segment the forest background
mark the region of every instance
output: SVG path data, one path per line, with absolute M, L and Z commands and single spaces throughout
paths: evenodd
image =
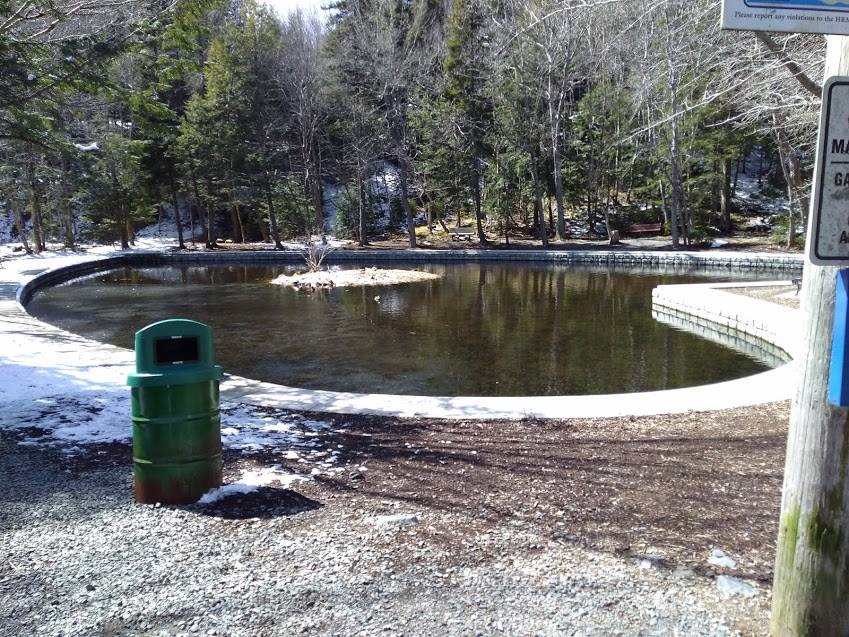
M 329 0 L 322 17 L 296 12 L 283 17 L 253 0 L 0 0 L 0 214 L 13 220 L 15 236 L 27 252 L 44 250 L 52 240 L 71 248 L 81 240 L 133 243 L 135 230 L 168 214 L 175 216 L 179 247 L 197 239 L 214 248 L 222 238 L 238 243 L 262 241 L 280 248 L 284 239 L 334 233 L 367 244 L 369 239 L 401 227 L 410 246 L 446 224 L 472 225 L 480 243 L 525 236 L 543 244 L 627 229 L 632 223 L 662 223 L 674 249 L 734 231 L 737 180 L 755 160 L 766 190 L 791 202 L 774 224 L 775 235 L 792 247 L 805 224 L 821 90 L 816 78 L 825 56 L 824 36 L 724 32 L 719 29 L 719 0 Z

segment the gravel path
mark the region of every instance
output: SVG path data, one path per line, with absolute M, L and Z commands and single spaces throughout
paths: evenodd
M 715 516 L 689 512 L 677 538 L 654 536 L 621 487 L 583 482 L 581 475 L 546 477 L 546 473 L 529 472 L 506 492 L 503 477 L 522 473 L 508 461 L 530 445 L 550 444 L 558 437 L 586 462 L 579 470 L 619 475 L 651 510 L 659 500 L 688 512 L 694 486 L 674 483 L 677 469 L 653 468 L 655 481 L 638 486 L 640 459 L 655 439 L 658 455 L 691 465 L 705 500 L 748 479 L 723 464 L 717 473 L 729 473 L 720 485 L 701 470 L 722 460 L 699 443 L 692 449 L 668 447 L 676 433 L 687 435 L 703 419 L 696 414 L 676 429 L 674 418 L 602 421 L 596 426 L 519 423 L 498 438 L 517 450 L 480 445 L 487 458 L 474 464 L 453 458 L 449 447 L 482 434 L 479 423 L 421 422 L 405 435 L 411 422 L 382 419 L 345 420 L 326 433 L 324 449 L 342 449 L 339 471 L 286 489 L 271 485 L 251 494 L 226 498 L 213 506 L 172 508 L 133 504 L 129 445 L 90 445 L 75 454 L 16 444 L 26 432 L 0 433 L 0 534 L 0 635 L 503 635 L 716 635 L 765 633 L 768 599 L 764 583 L 773 549 L 743 565 L 759 594 L 751 599 L 725 597 L 716 589 L 713 570 L 704 568 L 711 537 L 716 537 Z M 763 430 L 745 436 L 722 431 L 723 425 L 738 423 L 733 411 L 704 423 L 704 438 L 715 441 L 740 463 L 744 454 L 757 466 L 782 452 Z M 749 551 L 773 531 L 772 509 L 757 494 L 738 516 L 744 527 L 719 530 L 726 550 Z M 230 452 L 225 456 L 226 482 L 237 479 L 245 470 L 280 462 L 284 454 Z M 604 452 L 604 430 L 619 426 L 609 437 L 640 447 L 636 458 L 615 448 Z M 746 473 L 778 500 L 774 476 Z M 637 540 L 633 549 L 619 547 L 622 525 Z M 770 451 L 762 457 L 734 444 L 739 439 Z M 767 412 L 766 424 L 786 415 L 786 404 Z M 714 499 L 714 508 L 735 507 L 733 499 Z M 559 514 L 542 499 L 546 493 L 564 509 Z M 468 500 L 461 499 L 463 474 L 469 478 Z M 667 480 L 670 494 L 648 494 Z M 352 448 L 355 435 L 374 442 Z M 455 439 L 444 440 L 450 427 Z

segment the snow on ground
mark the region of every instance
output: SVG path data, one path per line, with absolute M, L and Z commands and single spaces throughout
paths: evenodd
M 414 270 L 399 270 L 371 268 L 365 268 L 344 270 L 333 268 L 329 270 L 290 275 L 283 274 L 272 280 L 271 284 L 293 287 L 299 289 L 303 288 L 310 289 L 340 287 L 365 287 L 382 286 L 431 281 L 441 278 L 436 274 Z
M 3 401 L 0 416 L 0 429 L 18 432 L 22 436 L 19 445 L 47 447 L 69 454 L 83 452 L 86 445 L 117 443 L 130 443 L 132 436 L 130 390 L 126 388 L 121 390 L 90 391 L 71 394 L 62 393 L 31 399 Z M 222 447 L 248 453 L 269 452 L 284 453 L 286 459 L 332 467 L 339 455 L 338 451 L 326 451 L 318 439 L 321 433 L 329 430 L 331 423 L 310 419 L 281 410 L 272 410 L 225 402 L 221 406 L 222 434 Z
M 132 436 L 130 394 L 125 377 L 134 370 L 134 352 L 102 344 L 92 347 L 91 341 L 27 317 L 17 306 L 15 296 L 18 285 L 46 270 L 117 253 L 111 246 L 97 246 L 78 251 L 60 250 L 31 256 L 17 255 L 4 261 L 0 272 L 0 429 L 14 433 L 19 445 L 45 447 L 70 456 L 96 450 L 98 445 L 113 444 L 130 445 Z M 340 451 L 328 448 L 327 435 L 332 424 L 285 411 L 225 402 L 221 406 L 223 448 L 246 454 L 276 454 L 280 459 L 297 462 L 298 472 L 283 475 L 273 467 L 259 477 L 264 480 L 271 476 L 279 483 L 298 479 L 307 480 L 316 475 L 330 475 L 343 470 L 338 467 Z M 161 249 L 170 243 L 154 238 L 138 241 L 136 249 Z M 221 497 L 245 487 L 234 487 L 221 493 Z M 4 254 L 11 254 L 10 246 L 3 246 Z M 248 476 L 248 482 L 257 482 L 260 478 Z M 236 484 L 248 484 L 243 479 Z
M 213 504 L 231 495 L 238 495 L 251 493 L 276 482 L 284 488 L 290 488 L 295 482 L 309 480 L 309 478 L 301 475 L 286 472 L 281 465 L 273 465 L 273 466 L 245 472 L 238 481 L 212 489 L 203 495 L 197 503 L 202 505 Z
M 282 410 L 273 410 L 226 402 L 221 405 L 222 443 L 223 449 L 239 451 L 244 455 L 271 454 L 295 464 L 296 470 L 284 470 L 281 464 L 249 471 L 238 480 L 210 491 L 200 500 L 200 504 L 211 504 L 231 495 L 249 493 L 275 482 L 288 489 L 296 481 L 308 481 L 319 475 L 332 476 L 342 471 L 339 447 L 331 449 L 326 434 L 330 433 L 331 423 L 307 418 Z M 16 434 L 19 446 L 44 448 L 71 456 L 93 452 L 98 453 L 99 445 L 118 444 L 127 446 L 126 456 L 129 461 L 132 438 L 131 409 L 129 389 L 119 391 L 94 391 L 69 395 L 57 395 L 0 403 L 0 429 Z
M 745 169 L 737 175 L 735 197 L 741 205 L 744 210 L 754 214 L 787 216 L 791 209 L 790 202 L 785 193 L 775 197 L 773 192 L 768 196 L 763 192 L 767 185 L 766 162 L 761 149 L 757 148 L 746 158 Z M 749 224 L 750 229 L 771 230 L 770 223 L 762 219 L 753 219 Z

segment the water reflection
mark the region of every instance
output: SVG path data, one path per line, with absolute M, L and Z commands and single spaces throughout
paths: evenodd
M 652 319 L 650 290 L 662 283 L 704 280 L 704 276 L 627 272 L 545 264 L 475 264 L 411 266 L 443 275 L 440 280 L 397 286 L 339 289 L 310 294 L 268 284 L 270 280 L 292 267 L 237 266 L 119 269 L 38 293 L 29 309 L 39 318 L 93 338 L 131 348 L 135 330 L 163 318 L 182 317 L 203 321 L 213 326 L 219 361 L 232 373 L 283 384 L 340 391 L 444 395 L 551 395 L 627 392 L 681 387 L 740 377 L 768 369 L 764 361 Z

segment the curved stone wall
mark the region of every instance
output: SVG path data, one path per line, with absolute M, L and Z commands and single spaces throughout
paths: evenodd
M 790 397 L 794 385 L 791 364 L 752 377 L 705 386 L 643 393 L 587 396 L 503 397 L 445 397 L 339 393 L 287 387 L 231 376 L 222 385 L 222 396 L 228 400 L 308 411 L 467 419 L 573 418 L 645 415 L 723 409 L 783 400 Z M 802 272 L 802 256 L 735 253 L 697 253 L 586 251 L 543 252 L 530 250 L 490 251 L 386 250 L 336 251 L 328 256 L 326 263 L 413 261 L 505 261 L 548 262 L 647 268 L 672 266 L 689 269 L 748 269 Z M 694 286 L 659 286 L 676 290 L 655 295 L 655 302 L 664 308 L 722 325 L 765 340 L 794 356 L 798 347 L 793 326 L 799 314 L 781 314 L 787 318 L 779 325 L 769 318 L 777 315 L 774 304 L 741 297 L 748 309 L 731 315 L 716 313 L 717 305 L 728 306 L 729 293 L 716 289 L 724 284 L 698 284 Z M 39 274 L 18 288 L 17 300 L 22 310 L 39 288 L 117 267 L 146 267 L 175 264 L 222 264 L 299 263 L 302 259 L 299 252 L 256 252 L 200 253 L 156 253 L 136 252 L 105 258 L 96 258 Z M 680 291 L 692 287 L 692 294 Z M 103 347 L 98 343 L 91 342 L 92 347 Z
M 398 262 L 481 262 L 492 261 L 533 262 L 650 268 L 671 267 L 686 269 L 786 271 L 801 275 L 803 263 L 802 255 L 758 253 L 680 252 L 575 250 L 553 251 L 529 250 L 337 250 L 329 253 L 324 261 L 328 264 Z M 183 264 L 211 265 L 218 264 L 233 264 L 304 263 L 300 251 L 266 251 L 180 252 L 131 252 L 110 257 L 96 258 L 40 274 L 24 284 L 17 294 L 18 303 L 24 308 L 38 289 L 90 274 L 118 267 L 149 267 Z

